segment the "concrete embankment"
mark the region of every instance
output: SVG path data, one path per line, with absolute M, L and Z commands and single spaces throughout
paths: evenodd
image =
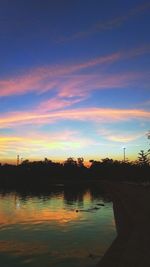
M 100 267 L 150 267 L 150 187 L 145 187 L 141 185 L 109 183 L 106 183 L 106 189 L 110 194 L 113 200 L 114 213 L 116 224 L 117 231 L 118 235 L 111 246 L 97 266 Z

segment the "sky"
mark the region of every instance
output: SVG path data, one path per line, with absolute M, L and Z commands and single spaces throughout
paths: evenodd
M 84 157 L 86 161 L 93 159 L 102 159 L 106 157 L 123 160 L 123 147 L 126 147 L 126 158 L 130 160 L 136 160 L 140 150 L 147 150 L 149 146 L 149 141 L 146 135 L 150 128 L 150 36 L 149 32 L 150 18 L 150 1 L 134 0 L 43 0 L 0 0 L 0 162 L 16 162 L 17 154 L 24 160 L 42 160 L 46 157 L 53 160 L 62 161 L 69 157 Z

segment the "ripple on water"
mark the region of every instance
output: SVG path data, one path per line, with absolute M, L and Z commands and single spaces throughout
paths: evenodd
M 12 267 L 16 266 L 19 267 L 26 265 L 30 267 L 48 266 L 59 267 L 75 267 L 84 266 L 91 267 L 95 265 L 96 263 L 104 253 L 116 235 L 113 212 L 112 207 L 112 203 L 104 202 L 101 195 L 94 197 L 89 191 L 78 194 L 78 192 L 71 192 L 70 188 L 69 191 L 64 193 L 52 192 L 48 195 L 33 196 L 31 195 L 23 196 L 13 193 L 0 196 L 0 261 L 3 262 L 3 267 L 7 266 Z M 63 186 L 59 186 L 61 189 Z

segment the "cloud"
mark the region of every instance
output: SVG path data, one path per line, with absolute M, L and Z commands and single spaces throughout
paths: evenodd
M 150 109 L 150 99 L 148 99 L 144 101 L 137 104 L 136 106 L 139 108 L 141 108 L 141 107 L 145 109 Z
M 100 21 L 94 24 L 86 30 L 77 32 L 69 36 L 63 36 L 59 37 L 57 41 L 58 43 L 61 42 L 73 41 L 73 40 L 87 37 L 96 33 L 104 31 L 109 30 L 120 27 L 124 22 L 137 15 L 140 13 L 141 13 L 150 8 L 150 3 L 148 2 L 146 2 L 141 5 L 137 6 L 134 8 L 128 11 L 125 15 L 119 16 L 115 18 L 105 21 Z
M 145 134 L 145 132 L 137 132 L 135 133 L 126 131 L 128 132 L 126 132 L 122 131 L 122 133 L 119 129 L 119 132 L 114 131 L 105 129 L 102 129 L 98 131 L 98 134 L 103 137 L 107 140 L 114 142 L 121 143 L 127 143 L 132 142 L 144 136 Z
M 62 110 L 44 113 L 39 112 L 41 111 L 21 112 L 14 112 L 6 114 L 0 118 L 0 128 L 13 127 L 17 125 L 23 125 L 32 124 L 36 125 L 36 124 L 40 125 L 52 123 L 59 121 L 65 120 L 84 121 L 91 121 L 96 122 L 100 121 L 105 122 L 105 121 L 109 122 L 126 121 L 133 119 L 144 120 L 149 120 L 150 118 L 150 112 L 148 111 L 141 110 L 135 109 L 121 109 L 101 108 L 75 108 L 77 109 Z
M 25 94 L 30 92 L 34 92 L 42 93 L 50 90 L 59 88 L 60 86 L 63 82 L 63 78 L 67 79 L 71 74 L 76 73 L 83 69 L 83 70 L 92 67 L 102 64 L 110 63 L 119 59 L 119 53 L 115 53 L 107 56 L 98 57 L 95 59 L 93 59 L 83 62 L 77 64 L 63 65 L 56 66 L 56 65 L 45 67 L 37 68 L 29 72 L 19 76 L 11 78 L 3 79 L 0 80 L 0 97 L 4 96 L 19 95 Z
M 101 73 L 94 75 L 85 75 L 75 76 L 68 79 L 61 84 L 58 94 L 59 97 L 81 97 L 81 99 L 87 96 L 87 97 L 92 93 L 95 91 L 111 89 L 116 88 L 114 89 L 119 88 L 118 89 L 139 86 L 139 81 L 143 81 L 143 83 L 146 79 L 147 81 L 148 73 L 134 72 L 125 72 L 127 73 L 109 74 L 105 73 Z
M 85 100 L 85 97 L 81 98 L 82 97 L 78 98 L 77 97 L 72 99 L 72 98 L 65 99 L 57 97 L 54 97 L 54 98 L 43 101 L 40 103 L 37 109 L 38 110 L 45 112 L 48 111 L 53 111 L 58 110 L 65 109 L 69 107 L 82 101 L 83 100 Z
M 83 148 L 92 143 L 92 140 L 84 136 L 84 137 L 77 131 L 67 130 L 63 130 L 60 132 L 52 132 L 46 133 L 41 131 L 41 132 L 37 131 L 37 129 L 35 133 L 30 131 L 30 133 L 26 132 L 26 133 L 22 132 L 19 134 L 14 136 L 10 135 L 0 137 L 0 156 L 11 155 L 16 155 L 16 153 L 24 155 L 27 157 L 32 155 L 33 156 L 37 157 L 38 154 L 39 156 L 39 150 L 40 152 L 40 156 L 44 156 L 51 151 L 59 151 L 59 153 L 62 151 L 68 152 L 71 150 L 77 151 L 75 150 Z
M 139 136 L 129 135 L 110 135 L 112 136 L 107 136 L 107 140 L 113 141 L 114 142 L 127 143 L 135 140 L 139 138 Z
M 98 22 L 90 27 L 86 30 L 84 31 L 80 31 L 76 32 L 73 34 L 69 36 L 63 36 L 59 37 L 56 41 L 58 43 L 62 43 L 75 40 L 78 39 L 85 38 L 94 34 L 100 32 L 107 30 L 110 30 L 114 28 L 119 27 L 126 19 L 127 21 L 127 16 L 121 16 L 107 21 L 99 22 Z
M 150 7 L 150 2 L 146 2 L 144 3 L 140 5 L 139 5 L 133 9 L 129 11 L 129 14 L 128 12 L 129 16 L 132 16 L 142 12 L 149 9 Z
M 101 89 L 117 87 L 122 87 L 130 83 L 133 79 L 135 83 L 138 84 L 138 80 L 143 77 L 147 77 L 148 74 L 144 72 L 142 73 L 133 73 L 135 72 L 128 73 L 110 74 L 106 71 L 104 67 L 108 67 L 109 65 L 118 61 L 127 59 L 135 56 L 139 56 L 145 53 L 150 53 L 150 45 L 137 47 L 133 50 L 116 52 L 109 55 L 101 56 L 94 59 L 88 60 L 74 64 L 55 65 L 51 65 L 46 67 L 36 68 L 26 73 L 19 75 L 15 77 L 9 77 L 5 79 L 0 79 L 0 97 L 16 95 L 22 95 L 33 92 L 37 94 L 42 94 L 48 91 L 52 90 L 61 97 L 65 97 L 80 96 L 81 98 L 87 94 L 90 91 Z
M 141 56 L 141 55 L 150 53 L 150 44 L 147 44 L 140 46 L 133 49 L 129 50 L 125 52 L 125 50 L 122 54 L 122 59 L 123 57 L 127 59 L 128 58 L 136 57 L 137 56 Z

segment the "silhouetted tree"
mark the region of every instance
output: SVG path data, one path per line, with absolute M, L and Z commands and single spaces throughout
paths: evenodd
M 144 165 L 148 165 L 149 164 L 149 160 L 148 155 L 149 157 L 149 151 L 145 152 L 143 151 L 145 150 L 142 150 L 138 153 L 139 157 L 138 155 L 138 160 L 139 164 L 143 166 Z
M 24 165 L 25 165 L 29 164 L 29 160 L 27 159 L 25 160 L 23 160 L 21 164 Z
M 52 162 L 52 161 L 46 158 L 44 158 L 44 163 L 47 164 L 51 164 Z
M 102 164 L 109 165 L 113 164 L 113 159 L 105 158 L 101 160 Z
M 83 157 L 79 157 L 78 159 L 77 157 L 77 163 L 78 167 L 83 167 L 84 165 L 84 158 Z
M 147 138 L 150 139 L 150 130 L 147 134 Z
M 68 158 L 67 159 L 64 163 L 64 166 L 77 166 L 77 164 L 76 160 L 73 159 L 75 158 L 70 157 Z
M 149 173 L 150 171 L 150 150 L 145 151 L 141 150 L 138 155 L 138 160 L 134 162 L 114 160 L 110 158 L 105 158 L 98 161 L 94 160 L 90 160 L 91 165 L 88 169 L 84 164 L 84 160 L 81 156 L 76 160 L 72 157 L 67 158 L 67 159 L 63 164 L 54 162 L 46 158 L 41 161 L 35 161 L 31 162 L 28 159 L 24 160 L 19 166 L 7 164 L 0 165 L 0 189 L 7 188 L 5 189 L 27 188 L 27 190 L 34 189 L 47 188 L 49 185 L 54 184 L 58 181 L 63 181 L 63 183 L 72 181 L 79 182 L 81 186 L 81 181 L 88 182 L 93 180 L 128 181 L 142 182 L 143 181 L 150 181 Z

